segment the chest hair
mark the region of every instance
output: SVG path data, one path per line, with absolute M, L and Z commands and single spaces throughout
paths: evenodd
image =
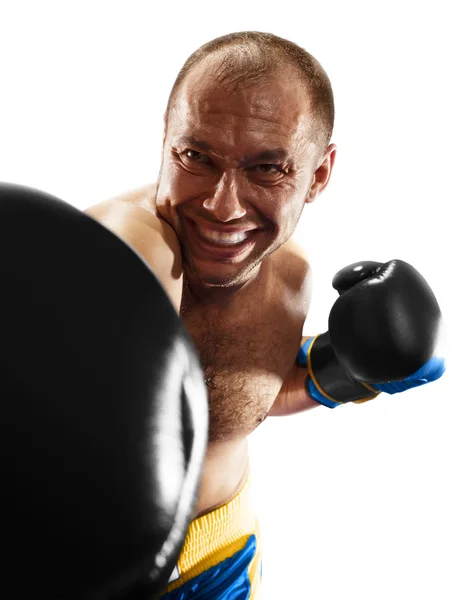
M 294 360 L 301 336 L 302 320 L 297 316 L 297 331 L 279 299 L 251 297 L 242 297 L 227 307 L 203 306 L 182 307 L 181 316 L 194 342 L 202 365 L 209 398 L 209 442 L 216 442 L 249 435 L 266 417 Z

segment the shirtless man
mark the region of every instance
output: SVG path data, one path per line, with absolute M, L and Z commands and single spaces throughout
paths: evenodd
M 195 514 L 173 581 L 167 589 L 167 599 L 195 586 L 209 598 L 219 598 L 221 589 L 232 593 L 233 585 L 247 586 L 250 598 L 256 597 L 260 576 L 260 554 L 258 526 L 247 507 L 248 453 L 247 436 L 269 416 L 293 414 L 319 405 L 305 385 L 309 371 L 297 363 L 298 350 L 307 339 L 302 333 L 310 299 L 310 270 L 303 250 L 291 238 L 305 205 L 315 200 L 328 186 L 336 155 L 336 145 L 330 144 L 334 115 L 333 95 L 328 77 L 315 59 L 295 44 L 268 34 L 252 33 L 226 35 L 203 46 L 189 58 L 175 82 L 167 107 L 162 159 L 158 182 L 91 207 L 85 211 L 121 237 L 143 257 L 156 273 L 191 335 L 200 357 L 209 394 L 209 442 Z M 239 567 L 246 573 L 243 581 Z

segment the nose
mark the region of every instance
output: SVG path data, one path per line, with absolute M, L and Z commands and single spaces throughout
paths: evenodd
M 212 195 L 203 202 L 203 207 L 211 213 L 217 221 L 226 222 L 242 218 L 247 212 L 241 201 L 242 193 L 238 181 L 238 175 L 233 169 L 228 169 L 223 172 L 216 186 Z

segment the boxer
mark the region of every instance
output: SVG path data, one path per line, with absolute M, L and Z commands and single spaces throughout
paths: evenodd
M 365 261 L 351 266 L 338 280 L 346 282 L 327 335 L 317 336 L 312 343 L 302 332 L 310 301 L 310 268 L 303 249 L 291 239 L 305 205 L 314 201 L 328 186 L 335 162 L 336 146 L 330 142 L 334 119 L 334 102 L 330 80 L 316 59 L 292 42 L 260 31 L 225 35 L 203 45 L 189 57 L 175 80 L 167 105 L 161 165 L 157 182 L 87 208 L 87 212 L 128 242 L 157 273 L 193 339 L 201 360 L 209 401 L 208 447 L 195 509 L 175 574 L 162 597 L 167 600 L 194 598 L 257 598 L 261 576 L 261 546 L 259 525 L 249 503 L 248 435 L 269 416 L 293 414 L 319 405 L 334 406 L 391 391 L 386 377 L 404 381 L 399 388 L 436 379 L 443 372 L 442 362 L 432 362 L 440 320 L 439 306 L 422 276 L 401 261 L 372 265 Z M 161 240 L 166 242 L 167 261 L 158 249 Z M 421 302 L 409 302 L 416 293 Z M 181 276 L 175 267 L 182 262 Z M 395 321 L 407 323 L 406 330 Z

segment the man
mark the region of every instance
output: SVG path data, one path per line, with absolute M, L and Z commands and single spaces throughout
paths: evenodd
M 330 143 L 334 117 L 333 95 L 329 79 L 316 59 L 294 44 L 270 34 L 247 32 L 224 36 L 201 47 L 186 61 L 172 89 L 166 112 L 162 162 L 157 183 L 89 208 L 86 212 L 120 235 L 145 258 L 161 281 L 191 335 L 200 357 L 209 394 L 209 442 L 195 514 L 166 597 L 205 597 L 257 597 L 261 570 L 258 524 L 248 505 L 248 435 L 269 416 L 296 413 L 329 402 L 337 406 L 328 393 L 329 377 L 308 375 L 307 362 L 314 354 L 309 346 L 303 359 L 296 360 L 301 346 L 306 347 L 302 331 L 310 300 L 310 270 L 304 252 L 291 238 L 305 205 L 315 200 L 327 188 L 335 161 L 336 146 Z M 362 384 L 367 396 L 375 397 L 380 390 Z M 368 267 L 361 266 L 361 280 L 369 276 Z M 381 267 L 371 263 L 371 276 Z M 315 364 L 323 371 L 320 355 Z

